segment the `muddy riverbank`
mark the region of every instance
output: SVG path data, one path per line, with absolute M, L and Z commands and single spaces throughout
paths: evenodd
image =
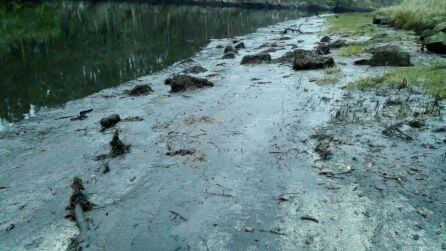
M 294 71 L 292 62 L 278 59 L 297 48 L 312 50 L 326 33 L 325 17 L 311 17 L 281 23 L 263 28 L 254 33 L 235 38 L 214 40 L 192 58 L 178 63 L 162 71 L 66 104 L 63 108 L 48 110 L 8 128 L 0 134 L 0 250 L 61 250 L 81 247 L 87 250 L 330 250 L 359 250 L 404 249 L 439 250 L 446 248 L 445 220 L 446 202 L 446 135 L 443 118 L 444 101 L 438 101 L 416 88 L 389 88 L 379 92 L 363 92 L 346 88 L 347 83 L 369 76 L 377 76 L 390 68 L 353 64 L 357 57 L 339 56 L 333 48 L 331 54 L 338 69 L 336 81 L 331 84 L 322 84 L 317 80 L 326 79 L 327 70 Z M 73 196 L 72 182 L 74 177 L 82 178 L 84 188 L 83 193 L 93 205 L 92 210 L 84 211 L 85 220 L 82 225 L 65 218 L 68 203 Z M 177 93 L 170 92 L 165 80 L 173 75 L 198 65 L 189 74 L 212 81 L 213 86 Z M 419 65 L 438 58 L 438 56 L 421 52 L 414 36 L 397 43 L 410 53 L 412 64 Z M 272 58 L 259 64 L 240 64 L 244 56 L 268 52 Z M 115 136 L 119 131 L 119 140 L 126 146 L 119 156 L 112 154 L 109 143 Z M 149 84 L 152 91 L 130 96 L 128 90 L 141 84 Z M 236 46 L 240 41 L 244 44 L 231 58 L 222 58 L 226 46 Z M 100 128 L 99 119 L 117 113 L 121 120 L 105 124 L 108 129 Z M 411 123 L 414 112 L 423 113 L 422 124 Z M 352 42 L 368 43 L 370 37 L 346 37 Z M 395 34 L 390 28 L 378 27 L 384 32 Z M 79 116 L 78 112 L 92 110 Z

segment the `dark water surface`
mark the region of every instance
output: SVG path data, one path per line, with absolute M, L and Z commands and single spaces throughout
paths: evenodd
M 92 3 L 86 2 L 76 3 L 67 1 L 9 8 L 0 5 L 0 125 L 9 122 L 14 122 L 30 116 L 43 107 L 53 107 L 74 99 L 83 97 L 108 87 L 115 86 L 123 82 L 158 71 L 180 60 L 191 56 L 213 38 L 229 37 L 255 31 L 257 28 L 304 15 L 296 11 L 278 10 L 255 10 L 190 6 L 166 5 L 154 5 L 138 3 Z

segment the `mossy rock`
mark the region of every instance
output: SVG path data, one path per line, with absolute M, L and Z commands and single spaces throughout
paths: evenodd
M 443 23 L 440 23 L 434 27 L 436 28 L 433 29 L 433 31 L 438 32 L 446 32 L 446 22 L 441 22 Z
M 411 66 L 410 59 L 410 54 L 401 50 L 397 47 L 393 46 L 385 46 L 378 48 L 374 49 L 373 55 L 371 59 L 369 60 L 369 64 L 372 66 Z
M 420 40 L 422 40 L 422 41 L 428 37 L 429 37 L 436 34 L 436 32 L 434 30 L 430 29 L 425 29 L 427 30 L 423 30 L 420 35 Z
M 423 41 L 423 45 L 425 45 L 428 51 L 439 54 L 441 54 L 445 55 L 446 53 L 446 33 L 444 32 L 439 32 L 436 34 L 428 37 Z

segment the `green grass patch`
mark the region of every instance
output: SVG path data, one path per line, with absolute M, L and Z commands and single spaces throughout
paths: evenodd
M 381 15 L 385 16 L 389 18 L 394 22 L 395 26 L 400 28 L 419 31 L 419 32 L 426 28 L 434 26 L 434 25 L 446 20 L 446 0 L 405 0 L 399 5 L 381 9 L 376 12 L 377 15 Z
M 401 68 L 395 69 L 379 77 L 368 77 L 348 84 L 346 88 L 363 90 L 364 91 L 383 88 L 387 86 L 403 88 L 407 87 L 416 86 L 423 88 L 429 93 L 442 99 L 446 99 L 446 59 L 435 63 L 430 66 L 424 66 Z
M 327 68 L 324 70 L 325 74 L 325 76 L 316 80 L 316 83 L 320 85 L 331 84 L 338 82 L 341 78 L 341 71 L 339 68 L 335 67 L 330 67 L 332 68 Z
M 349 56 L 362 55 L 360 54 L 364 53 L 364 46 L 362 45 L 349 45 L 351 46 L 344 47 L 340 49 L 337 53 L 337 55 L 342 56 L 348 57 Z
M 328 17 L 327 21 L 328 23 L 328 30 L 330 33 L 350 35 L 372 35 L 376 33 L 376 28 L 372 25 L 372 21 L 373 17 L 371 13 L 344 13 L 346 14 L 341 14 Z

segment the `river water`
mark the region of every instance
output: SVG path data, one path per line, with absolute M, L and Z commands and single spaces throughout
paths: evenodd
M 153 5 L 141 3 L 99 3 L 59 1 L 28 6 L 0 7 L 0 130 L 5 124 L 18 121 L 32 116 L 41 109 L 62 105 L 67 101 L 83 97 L 109 87 L 115 86 L 126 81 L 158 71 L 180 60 L 190 57 L 213 38 L 231 37 L 252 32 L 260 27 L 303 16 L 305 13 L 288 10 L 264 10 L 168 5 Z

